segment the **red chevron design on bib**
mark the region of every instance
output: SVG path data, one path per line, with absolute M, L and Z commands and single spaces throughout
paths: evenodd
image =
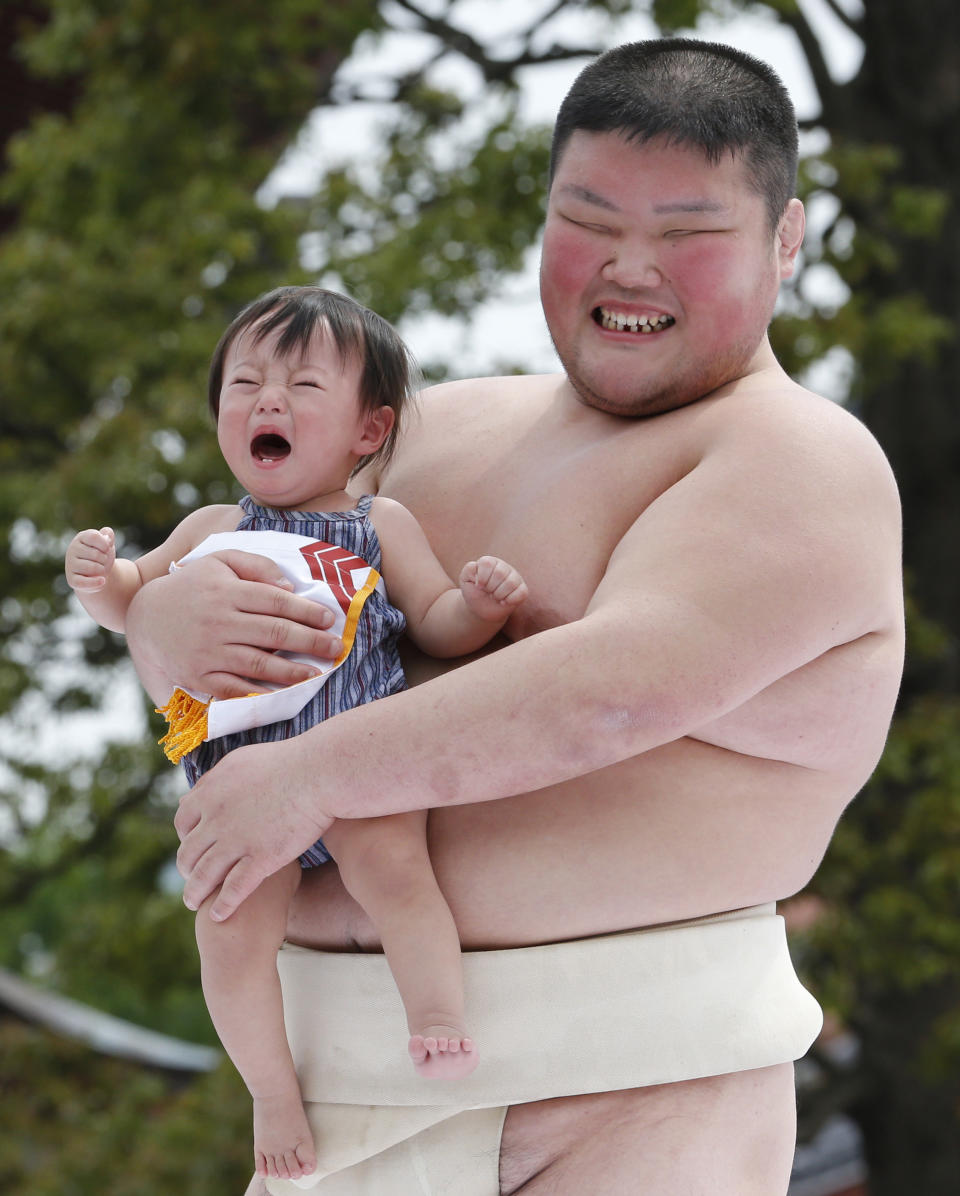
M 316 580 L 325 582 L 345 615 L 349 612 L 351 601 L 359 588 L 351 578 L 354 570 L 370 570 L 369 564 L 361 558 L 349 552 L 340 546 L 320 541 L 316 541 L 300 549 L 312 577 Z

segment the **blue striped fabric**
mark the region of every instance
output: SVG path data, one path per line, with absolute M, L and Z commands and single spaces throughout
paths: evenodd
M 391 605 L 379 589 L 369 596 L 361 612 L 353 648 L 342 666 L 332 674 L 316 695 L 293 719 L 208 741 L 183 758 L 186 775 L 191 786 L 231 750 L 242 745 L 291 738 L 339 712 L 403 690 L 405 683 L 398 650 L 398 639 L 406 623 L 403 614 Z M 249 495 L 240 500 L 245 513 L 236 530 L 271 530 L 304 535 L 346 548 L 380 572 L 381 548 L 369 514 L 372 496 L 363 496 L 353 510 L 340 512 L 307 512 L 268 508 L 257 505 Z M 331 859 L 321 840 L 300 857 L 301 866 L 311 867 Z

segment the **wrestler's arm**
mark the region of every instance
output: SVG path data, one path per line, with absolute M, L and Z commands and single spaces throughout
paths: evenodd
M 211 771 L 182 802 L 175 822 L 183 840 L 179 856 L 187 903 L 194 906 L 223 881 L 217 912 L 224 917 L 267 875 L 305 846 L 335 817 L 356 817 L 500 798 L 567 780 L 693 733 L 827 650 L 887 625 L 896 578 L 898 505 L 890 470 L 868 432 L 851 427 L 812 429 L 802 416 L 784 420 L 775 413 L 755 415 L 709 448 L 695 467 L 647 508 L 623 537 L 582 619 L 542 632 L 402 694 L 347 712 L 285 744 L 240 749 Z M 263 802 L 283 812 L 283 826 L 263 841 Z M 257 794 L 258 809 L 237 807 L 237 788 Z

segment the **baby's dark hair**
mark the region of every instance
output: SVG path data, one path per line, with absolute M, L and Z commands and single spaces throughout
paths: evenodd
M 580 73 L 560 107 L 553 135 L 550 168 L 551 182 L 569 138 L 577 131 L 620 133 L 629 140 L 641 144 L 655 138 L 700 149 L 713 165 L 727 152 L 742 153 L 751 187 L 764 198 L 771 228 L 775 230 L 790 198 L 795 194 L 798 153 L 798 134 L 795 112 L 787 90 L 773 70 L 763 62 L 728 45 L 685 38 L 669 38 L 624 44 L 601 55 Z
M 358 461 L 354 472 L 372 460 L 385 467 L 394 450 L 404 415 L 419 385 L 419 369 L 403 340 L 390 323 L 374 312 L 346 296 L 317 286 L 284 286 L 263 294 L 243 308 L 226 329 L 212 355 L 208 383 L 208 402 L 215 421 L 218 417 L 225 356 L 238 335 L 256 325 L 254 340 L 258 343 L 277 329 L 283 329 L 276 346 L 280 354 L 306 350 L 318 329 L 329 333 L 343 363 L 352 358 L 360 364 L 359 397 L 361 411 L 369 412 L 388 405 L 395 413 L 394 423 L 381 448 Z

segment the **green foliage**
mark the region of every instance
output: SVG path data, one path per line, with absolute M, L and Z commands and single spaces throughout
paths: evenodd
M 653 0 L 651 7 L 651 14 L 664 35 L 667 35 L 694 28 L 701 14 L 715 9 L 716 5 L 703 3 L 699 0 Z
M 177 1192 L 230 1196 L 243 1190 L 253 1171 L 250 1141 L 250 1102 L 241 1082 L 226 1061 L 216 1072 L 189 1082 L 118 1060 L 93 1055 L 89 1048 L 53 1038 L 44 1032 L 12 1021 L 0 1024 L 0 1082 L 4 1095 L 4 1132 L 0 1139 L 0 1188 L 26 1196 L 139 1196 Z
M 516 270 L 540 227 L 549 147 L 549 130 L 517 127 L 514 97 L 504 96 L 503 112 L 474 143 L 443 144 L 452 117 L 460 113 L 452 100 L 442 105 L 434 93 L 411 97 L 417 107 L 403 110 L 385 133 L 381 157 L 372 163 L 349 164 L 329 172 L 313 201 L 312 217 L 326 267 L 356 297 L 394 321 L 402 315 L 431 310 L 450 315 L 466 313 L 491 294 L 505 271 Z M 502 218 L 506 206 L 511 219 Z
M 870 994 L 896 978 L 895 991 L 903 997 L 946 984 L 960 991 L 960 817 L 960 703 L 923 699 L 895 721 L 884 758 L 866 789 L 857 799 L 856 816 L 841 819 L 826 863 L 814 885 L 828 903 L 828 912 L 816 927 L 815 940 L 825 965 L 816 971 L 829 980 L 832 1001 L 852 1026 L 871 1013 Z M 960 1062 L 937 1037 L 937 1026 L 925 1026 L 933 1036 L 923 1065 L 957 1071 Z
M 882 764 L 850 813 L 843 818 L 813 887 L 826 900 L 825 911 L 804 949 L 805 964 L 823 997 L 861 1043 L 856 1072 L 839 1080 L 847 1092 L 847 1106 L 864 1128 L 871 1165 L 871 1191 L 883 1196 L 914 1190 L 945 1195 L 955 1188 L 960 1122 L 960 817 L 960 702 L 931 698 L 919 700 L 895 721 Z
M 36 111 L 9 141 L 0 186 L 0 209 L 13 218 L 0 242 L 0 682 L 0 815 L 5 853 L 0 859 L 0 953 L 4 965 L 135 1022 L 193 1040 L 215 1041 L 200 993 L 192 920 L 171 881 L 173 800 L 184 784 L 151 740 L 107 744 L 91 757 L 89 738 L 110 738 L 110 723 L 88 725 L 75 716 L 100 710 L 117 690 L 133 695 L 121 640 L 73 613 L 62 577 L 62 553 L 74 529 L 111 523 L 128 552 L 154 545 L 193 505 L 225 498 L 228 484 L 206 412 L 205 367 L 220 332 L 241 304 L 271 285 L 308 278 L 297 259 L 304 218 L 294 207 L 264 208 L 256 191 L 314 103 L 327 93 L 335 67 L 372 16 L 373 5 L 278 2 L 264 21 L 262 6 L 223 0 L 201 6 L 153 0 L 54 0 L 35 6 L 15 51 L 40 78 L 69 80 L 74 98 L 67 111 Z M 21 1192 L 237 1191 L 250 1174 L 248 1111 L 236 1079 L 201 1081 L 195 1093 L 175 1095 L 167 1082 L 65 1045 L 31 1040 L 3 1052 L 5 1148 L 0 1186 Z M 197 1116 L 222 1100 L 233 1105 L 220 1120 Z
M 856 1116 L 865 1134 L 871 1165 L 871 1191 L 886 1196 L 910 1190 L 947 1194 L 955 1185 L 960 1123 L 960 744 L 960 700 L 922 691 L 922 682 L 951 650 L 950 637 L 920 612 L 908 594 L 908 688 L 920 694 L 895 717 L 883 758 L 873 777 L 838 824 L 830 849 L 809 889 L 821 899 L 823 913 L 797 946 L 822 1000 L 854 1035 L 860 1046 L 857 1065 L 813 1097 L 805 1114 L 817 1121 L 819 1105 L 828 1109 L 839 1102 Z

